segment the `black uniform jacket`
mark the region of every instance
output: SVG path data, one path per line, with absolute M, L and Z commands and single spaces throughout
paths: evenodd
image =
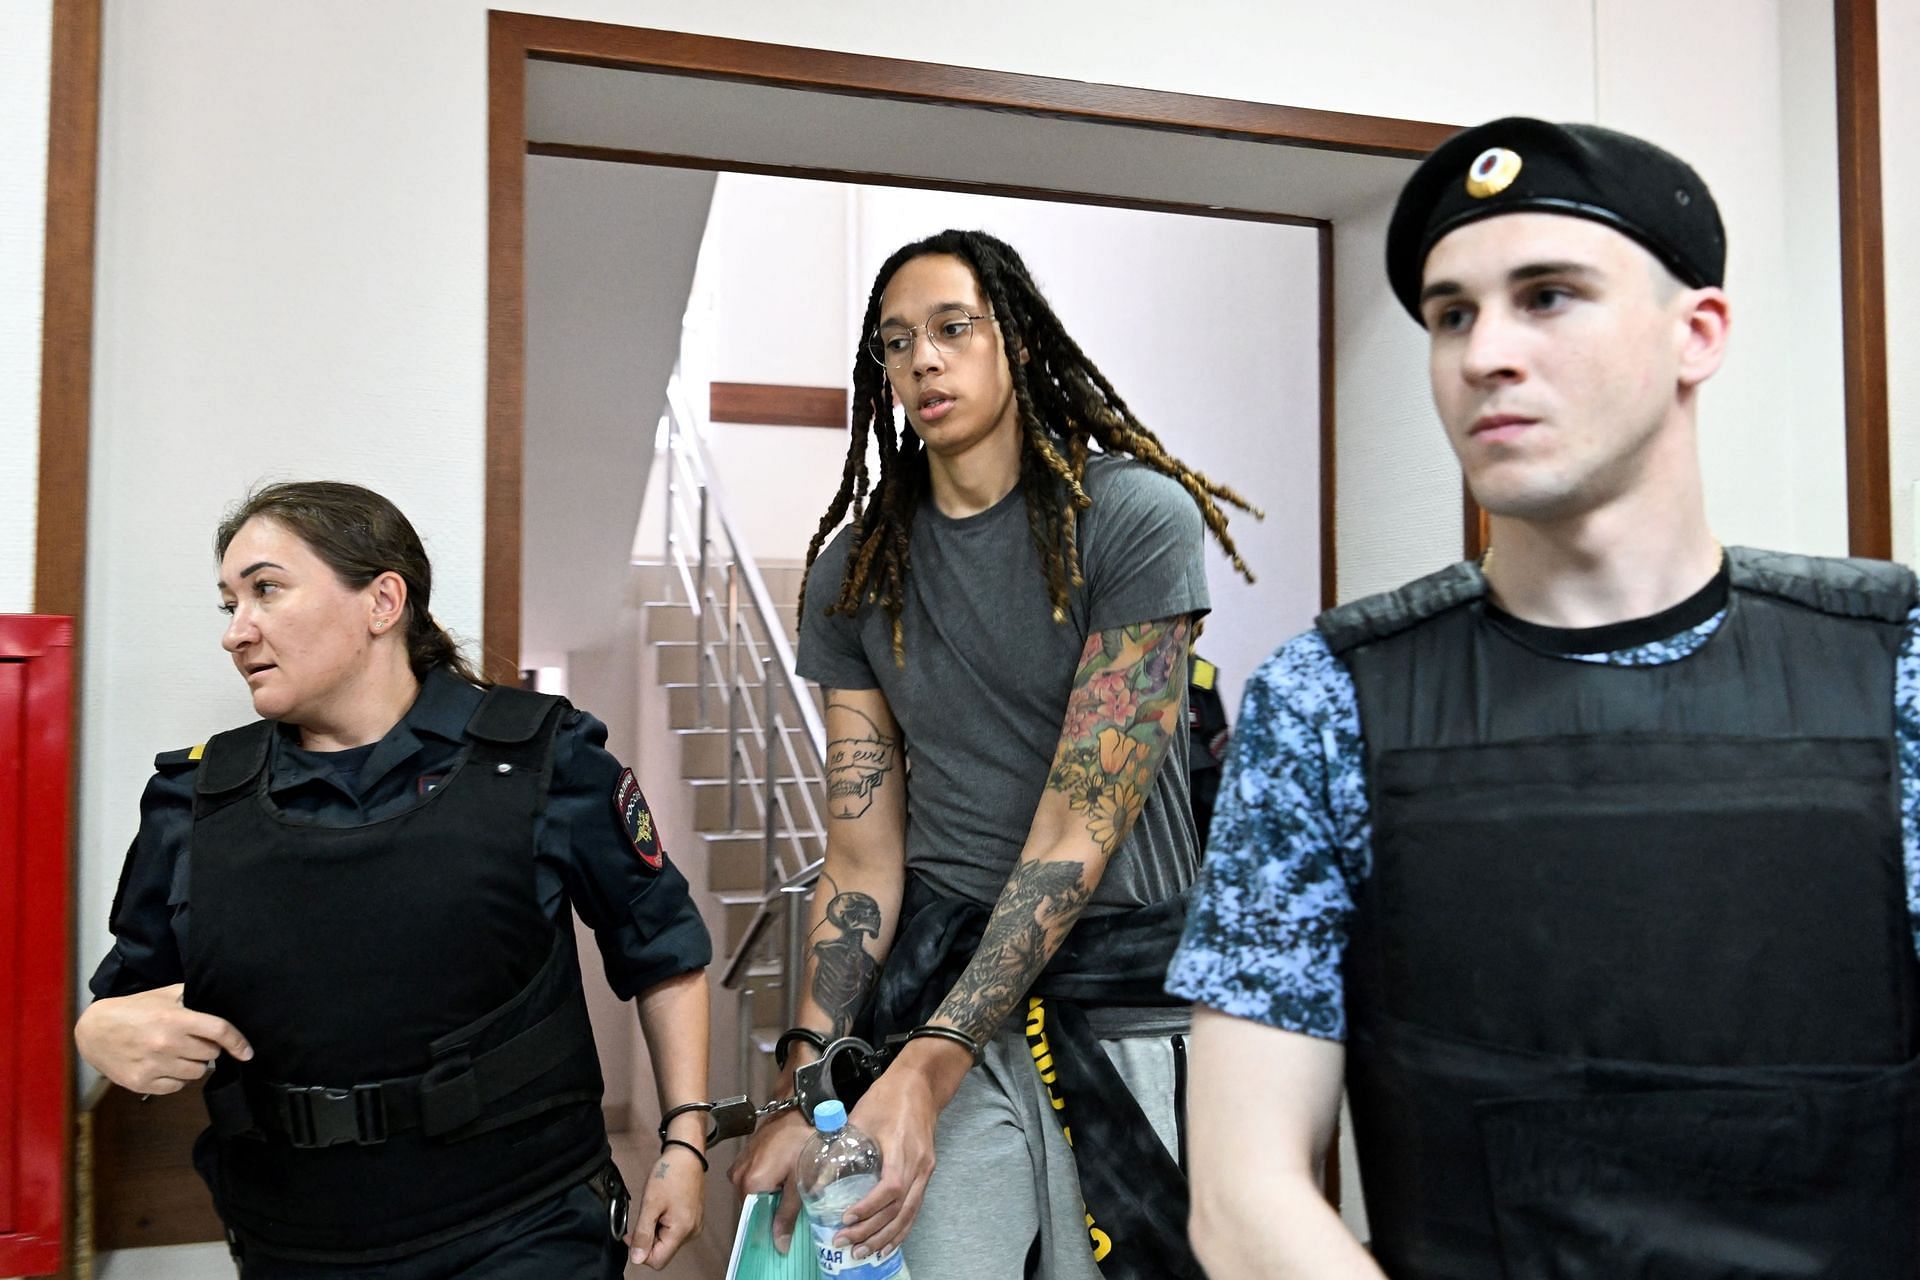
M 651 815 L 621 792 L 628 773 L 605 748 L 607 728 L 591 714 L 572 709 L 558 729 L 549 799 L 535 826 L 535 889 L 547 918 L 559 923 L 571 905 L 594 931 L 611 987 L 627 999 L 666 979 L 702 968 L 711 960 L 711 941 L 680 873 L 661 851 Z M 465 754 L 462 733 L 484 694 L 443 668 L 429 673 L 407 715 L 376 743 L 342 752 L 313 752 L 299 748 L 296 730 L 282 727 L 271 750 L 269 794 L 282 812 L 321 826 L 361 825 L 417 805 Z M 111 912 L 114 945 L 89 982 L 94 997 L 121 996 L 183 981 L 190 937 L 191 837 L 198 750 L 163 752 L 141 801 L 141 826 L 129 850 Z

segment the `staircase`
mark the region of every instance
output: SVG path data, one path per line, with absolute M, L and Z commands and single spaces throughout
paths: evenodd
M 730 805 L 727 752 L 728 688 L 715 685 L 710 667 L 705 723 L 700 710 L 695 612 L 686 600 L 669 598 L 667 565 L 642 565 L 648 587 L 660 594 L 643 605 L 643 637 L 654 651 L 657 684 L 667 699 L 668 723 L 678 746 L 683 796 L 704 851 L 709 887 L 723 908 L 724 930 L 715 940 L 718 954 L 732 956 L 771 885 L 767 881 L 764 815 L 757 787 L 736 785 Z M 762 564 L 760 568 L 790 646 L 797 641 L 796 604 L 802 572 L 799 564 Z M 760 778 L 764 768 L 764 747 L 759 714 L 748 717 L 734 707 L 736 726 L 751 721 L 753 732 L 739 735 L 736 778 Z M 735 646 L 743 658 L 734 696 L 762 705 L 765 693 L 761 673 L 744 658 L 745 646 Z M 807 763 L 798 780 L 818 792 L 824 781 L 799 741 L 804 727 L 782 725 L 794 755 Z M 784 749 L 776 753 L 776 783 L 785 791 L 796 780 Z M 797 837 L 808 861 L 823 855 L 818 839 L 810 834 Z M 766 644 L 757 618 L 742 617 L 765 652 Z M 809 683 L 809 695 L 824 715 L 821 693 Z M 724 577 L 733 566 L 717 563 L 709 571 Z
M 674 742 L 676 750 L 656 753 L 647 778 L 657 810 L 672 805 L 672 828 L 715 941 L 713 1084 L 722 1095 L 743 1092 L 763 1101 L 773 1072 L 770 1050 L 780 1031 L 797 1021 L 799 975 L 804 967 L 806 909 L 825 849 L 824 706 L 819 689 L 795 674 L 796 603 L 803 577 L 801 564 L 790 560 L 760 565 L 740 536 L 677 372 L 670 386 L 654 467 L 664 480 L 646 522 L 664 524 L 665 556 L 633 567 L 642 607 L 641 720 L 646 743 Z

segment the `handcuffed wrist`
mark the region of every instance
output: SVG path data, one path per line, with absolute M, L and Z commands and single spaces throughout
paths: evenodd
M 826 1035 L 807 1027 L 793 1027 L 783 1032 L 775 1042 L 774 1051 L 776 1065 L 784 1071 L 787 1067 L 794 1047 L 802 1044 L 811 1046 L 815 1052 L 816 1057 L 824 1054 L 828 1041 Z
M 702 1149 L 687 1141 L 673 1137 L 667 1137 L 662 1140 L 661 1148 L 663 1156 L 669 1147 L 679 1147 L 691 1153 L 700 1163 L 703 1173 L 710 1171 L 710 1165 L 707 1155 Z

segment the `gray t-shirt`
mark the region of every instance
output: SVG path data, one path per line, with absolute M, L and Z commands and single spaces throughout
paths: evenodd
M 938 890 L 984 904 L 996 902 L 1020 855 L 1051 767 L 1080 656 L 1089 635 L 1108 628 L 1207 611 L 1201 512 L 1179 483 L 1129 459 L 1095 454 L 1083 482 L 1093 506 L 1080 514 L 1079 539 L 1083 585 L 1070 591 L 1067 621 L 1053 622 L 1042 561 L 1033 543 L 1021 487 L 984 512 L 954 520 L 925 500 L 915 517 L 902 616 L 905 666 L 894 663 L 888 617 L 876 604 L 864 605 L 855 617 L 824 614 L 843 580 L 851 530 L 844 529 L 823 549 L 810 574 L 798 653 L 798 671 L 828 688 L 880 689 L 901 727 L 911 772 L 907 797 L 906 863 Z M 1139 819 L 1110 862 L 1085 912 L 1093 916 L 1158 902 L 1187 888 L 1197 874 L 1198 846 L 1188 794 L 1187 733 L 1176 733 Z

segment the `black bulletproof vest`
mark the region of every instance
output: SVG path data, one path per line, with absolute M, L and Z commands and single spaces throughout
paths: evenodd
M 1348 1081 L 1375 1255 L 1395 1280 L 1838 1277 L 1907 1280 L 1920 1269 L 1920 1091 L 1916 1090 L 1915 960 L 1906 905 L 1893 722 L 1894 668 L 1916 585 L 1906 569 L 1871 562 L 1816 560 L 1731 549 L 1728 616 L 1696 653 L 1662 666 L 1611 666 L 1536 652 L 1485 615 L 1485 580 L 1468 564 L 1324 615 L 1319 628 L 1354 677 L 1367 753 L 1373 824 L 1372 870 L 1359 894 L 1347 953 Z
M 534 822 L 545 799 L 563 701 L 510 689 L 493 689 L 467 725 L 467 752 L 443 782 L 414 808 L 379 821 L 340 829 L 297 822 L 273 806 L 267 787 L 273 724 L 264 721 L 211 739 L 200 767 L 192 842 L 193 929 L 186 969 L 186 1004 L 230 1021 L 247 1037 L 257 1056 L 243 1065 L 223 1056 L 207 1089 L 214 1123 L 195 1152 L 223 1218 L 251 1247 L 296 1258 L 377 1261 L 449 1239 L 585 1179 L 606 1155 L 599 1073 L 570 929 L 556 929 L 539 909 L 534 886 Z

